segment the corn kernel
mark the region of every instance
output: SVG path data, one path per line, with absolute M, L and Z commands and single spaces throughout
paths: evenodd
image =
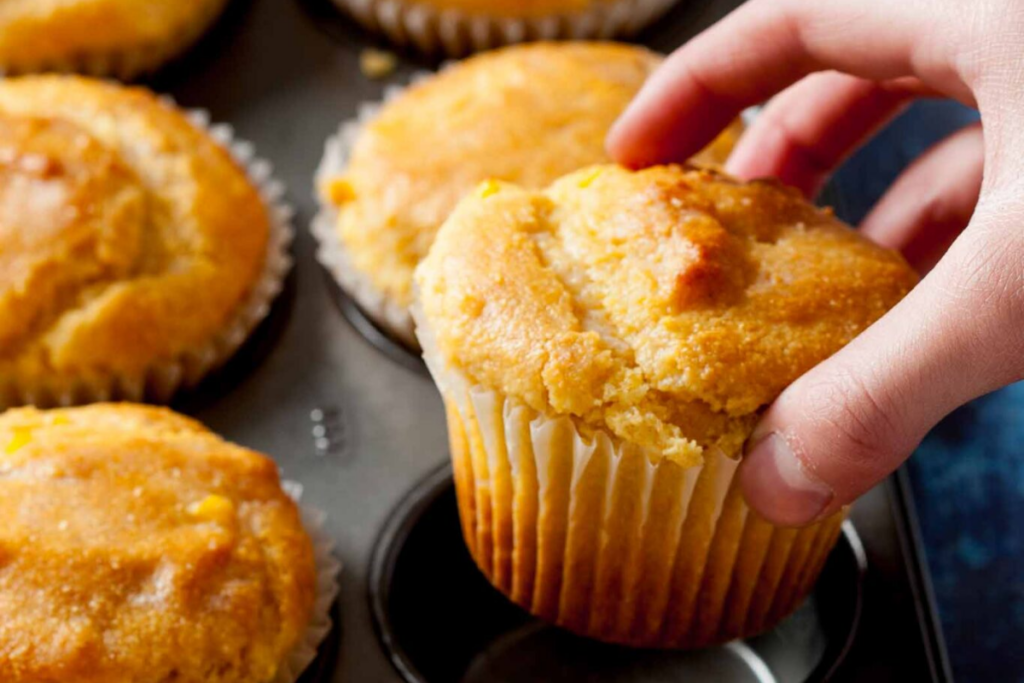
M 212 494 L 202 499 L 191 504 L 187 509 L 189 514 L 206 521 L 210 521 L 224 524 L 231 521 L 234 517 L 235 507 L 231 500 L 223 496 Z
M 578 185 L 582 190 L 590 186 L 602 172 L 602 169 L 599 167 L 591 169 L 589 172 L 584 173 L 579 180 Z
M 29 428 L 22 427 L 14 429 L 13 434 L 5 449 L 6 454 L 12 454 L 19 450 L 31 442 L 32 438 L 32 430 Z
M 359 67 L 364 76 L 371 79 L 381 79 L 391 74 L 396 69 L 398 62 L 397 56 L 393 53 L 383 50 L 368 48 L 360 52 Z
M 336 206 L 340 206 L 355 199 L 356 195 L 354 189 L 349 181 L 343 178 L 335 178 L 327 181 L 324 186 L 325 195 L 330 202 Z
M 490 179 L 485 181 L 478 186 L 477 193 L 480 198 L 487 198 L 497 193 L 500 189 L 500 183 L 494 179 Z

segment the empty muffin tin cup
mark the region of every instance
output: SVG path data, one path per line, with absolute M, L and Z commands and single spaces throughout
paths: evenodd
M 849 521 L 810 598 L 791 616 L 765 635 L 697 651 L 664 651 L 632 649 L 583 639 L 533 618 L 494 589 L 476 567 L 463 543 L 450 467 L 446 465 L 427 475 L 403 498 L 382 529 L 372 555 L 369 576 L 370 607 L 381 646 L 399 674 L 410 683 L 504 683 L 557 680 L 653 683 L 673 681 L 728 683 L 773 683 L 827 680 L 841 663 L 854 637 L 861 612 L 863 579 L 867 566 L 861 542 Z

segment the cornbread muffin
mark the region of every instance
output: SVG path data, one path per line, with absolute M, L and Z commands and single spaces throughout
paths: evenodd
M 225 360 L 263 316 L 287 269 L 287 229 L 281 214 L 222 146 L 173 107 L 149 93 L 79 77 L 31 76 L 0 81 L 0 406 L 29 403 L 41 405 L 99 400 L 105 397 L 167 399 L 179 386 L 193 384 L 206 372 Z
M 0 4 L 0 71 L 10 74 L 55 70 L 83 72 L 98 76 L 113 76 L 125 79 L 153 70 L 191 45 L 214 22 L 228 0 L 51 0 L 6 0 Z
M 477 564 L 495 585 L 528 610 L 586 636 L 639 646 L 696 647 L 758 633 L 792 611 L 807 594 L 840 530 L 841 514 L 799 530 L 776 528 L 748 511 L 733 474 L 760 412 L 793 380 L 851 340 L 909 292 L 917 278 L 899 255 L 874 245 L 791 190 L 769 182 L 742 183 L 710 170 L 661 166 L 635 173 L 615 166 L 596 166 L 568 175 L 542 191 L 489 180 L 461 202 L 441 230 L 416 276 L 419 291 L 418 330 L 428 363 L 445 399 L 464 535 Z
M 102 404 L 78 409 L 47 411 L 17 409 L 0 416 L 0 562 L 0 679 L 7 683 L 73 682 L 78 683 L 265 683 L 272 681 L 289 652 L 299 641 L 309 622 L 315 595 L 316 570 L 312 546 L 294 503 L 282 492 L 275 464 L 265 456 L 223 441 L 196 422 L 163 409 L 123 404 Z
M 563 39 L 605 39 L 632 35 L 656 20 L 678 0 L 334 0 L 335 4 L 369 29 L 383 34 L 397 44 L 411 46 L 429 54 L 439 53 L 454 57 L 524 41 Z
M 538 189 L 567 173 L 592 164 L 608 162 L 603 143 L 608 130 L 662 59 L 643 48 L 620 43 L 544 43 L 508 48 L 471 58 L 404 90 L 357 127 L 350 127 L 328 151 L 318 177 L 325 209 L 316 228 L 322 246 L 321 255 L 341 284 L 371 317 L 406 343 L 415 346 L 411 316 L 413 270 L 429 249 L 437 230 L 461 197 L 486 178 L 497 178 Z M 738 123 L 696 159 L 704 163 L 724 162 L 738 135 Z

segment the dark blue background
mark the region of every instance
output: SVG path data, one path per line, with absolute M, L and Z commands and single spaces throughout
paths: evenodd
M 953 413 L 932 431 L 910 462 L 910 471 L 949 654 L 957 681 L 1024 682 L 1024 459 L 1020 452 L 1024 437 L 1024 384 L 1017 384 L 977 400 Z M 909 162 L 947 133 L 977 119 L 977 112 L 948 101 L 934 101 L 917 103 L 845 164 L 835 177 L 842 203 L 836 209 L 843 218 L 856 224 Z

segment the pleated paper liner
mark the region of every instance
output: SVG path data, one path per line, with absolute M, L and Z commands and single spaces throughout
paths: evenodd
M 459 57 L 470 53 L 526 41 L 569 39 L 610 39 L 632 36 L 659 18 L 678 0 L 605 0 L 580 11 L 546 16 L 514 18 L 468 13 L 452 9 L 439 9 L 415 0 L 332 0 L 336 5 L 368 29 L 383 34 L 396 45 L 413 47 L 425 53 Z
M 795 610 L 810 591 L 840 533 L 844 513 L 801 529 L 778 528 L 759 518 L 745 505 L 736 476 L 738 462 L 719 452 L 709 453 L 703 466 L 684 468 L 666 459 L 653 463 L 644 451 L 599 431 L 593 438 L 584 437 L 570 418 L 543 416 L 518 401 L 471 382 L 438 360 L 426 339 L 427 362 L 443 394 L 447 412 L 456 489 L 463 534 L 475 563 L 494 586 L 529 612 L 583 636 L 637 647 L 680 648 L 703 647 L 764 632 Z
M 222 329 L 201 345 L 172 358 L 155 361 L 138 374 L 128 375 L 97 369 L 67 375 L 43 374 L 36 376 L 0 376 L 0 410 L 19 405 L 34 405 L 40 408 L 116 400 L 166 403 L 180 390 L 190 388 L 227 361 L 269 313 L 271 305 L 281 290 L 292 263 L 289 249 L 295 233 L 291 224 L 294 211 L 285 200 L 284 185 L 273 178 L 270 163 L 257 157 L 252 144 L 235 138 L 233 129 L 225 124 L 211 124 L 209 114 L 201 109 L 185 112 L 192 124 L 204 131 L 229 152 L 259 193 L 266 210 L 270 229 L 262 271 L 245 299 Z M 163 98 L 166 106 L 175 107 L 171 98 Z
M 316 657 L 320 645 L 331 631 L 334 624 L 330 613 L 339 591 L 338 575 L 342 567 L 333 554 L 334 542 L 323 527 L 327 517 L 325 513 L 302 504 L 303 489 L 301 484 L 291 481 L 282 481 L 282 487 L 299 507 L 303 526 L 310 537 L 313 545 L 317 576 L 316 594 L 309 624 L 300 641 L 281 664 L 272 683 L 295 683 L 305 672 Z
M 203 12 L 173 34 L 163 39 L 129 47 L 101 51 L 70 54 L 63 57 L 5 65 L 0 64 L 0 73 L 9 76 L 44 72 L 77 73 L 99 77 L 110 77 L 126 81 L 151 73 L 191 48 L 215 22 L 230 0 L 216 0 L 203 3 Z

